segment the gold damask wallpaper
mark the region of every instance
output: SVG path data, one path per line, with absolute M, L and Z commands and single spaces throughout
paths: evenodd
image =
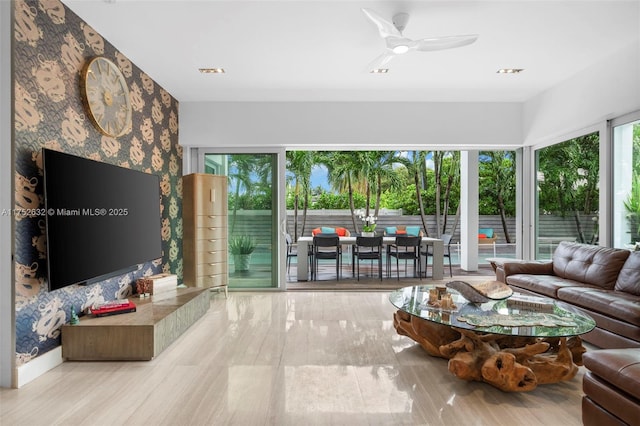
M 44 207 L 43 193 L 41 148 L 46 147 L 67 153 L 158 175 L 161 182 L 163 258 L 140 266 L 133 272 L 87 286 L 72 286 L 52 292 L 47 292 L 45 217 L 36 215 L 14 214 L 15 227 L 16 345 L 17 365 L 22 364 L 60 345 L 60 326 L 70 319 L 71 306 L 79 312 L 97 302 L 127 297 L 132 294 L 132 283 L 141 276 L 161 272 L 172 272 L 182 278 L 182 150 L 178 143 L 178 101 L 92 28 L 58 0 L 17 0 L 15 6 L 14 49 L 13 53 L 15 106 L 14 116 L 15 182 L 15 212 L 28 212 Z M 131 131 L 117 139 L 100 134 L 86 114 L 80 93 L 80 75 L 87 61 L 94 56 L 104 56 L 117 64 L 125 77 L 129 88 L 133 110 Z

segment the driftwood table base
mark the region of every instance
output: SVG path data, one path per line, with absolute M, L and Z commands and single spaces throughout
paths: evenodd
M 579 336 L 556 338 L 544 338 L 509 336 L 497 334 L 484 334 L 464 329 L 456 328 L 423 319 L 399 310 L 394 314 L 394 325 L 398 334 L 410 337 L 422 346 L 430 355 L 448 359 L 448 370 L 460 379 L 486 382 L 506 392 L 532 391 L 539 384 L 555 383 L 573 378 L 582 364 L 582 354 L 586 351 Z

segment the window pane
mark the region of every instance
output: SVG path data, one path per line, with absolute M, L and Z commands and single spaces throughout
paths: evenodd
M 537 182 L 536 249 L 536 259 L 550 259 L 555 249 L 560 241 L 572 241 L 590 244 L 598 244 L 599 174 L 599 133 L 592 133 L 541 149 L 536 151 Z
M 632 248 L 636 242 L 640 242 L 640 120 L 615 127 L 613 131 L 614 151 L 613 183 L 614 187 L 613 198 L 613 246 L 620 248 Z
M 277 271 L 278 251 L 271 248 L 277 247 L 277 219 L 276 198 L 274 172 L 277 168 L 277 154 L 253 154 L 205 154 L 204 168 L 207 173 L 223 174 L 228 176 L 228 204 L 229 288 L 261 288 L 278 286 Z

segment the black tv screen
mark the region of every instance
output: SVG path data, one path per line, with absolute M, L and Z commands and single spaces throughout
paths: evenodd
M 49 290 L 55 290 L 68 285 L 95 282 L 133 269 L 138 264 L 162 257 L 161 236 L 160 189 L 158 176 L 91 160 L 43 148 L 44 188 L 46 219 L 48 281 Z

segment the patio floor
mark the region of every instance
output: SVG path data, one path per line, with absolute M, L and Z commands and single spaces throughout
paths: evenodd
M 413 270 L 412 265 L 408 264 L 405 272 L 404 266 L 400 264 L 399 279 L 397 277 L 395 263 L 392 262 L 391 276 L 387 277 L 385 270 L 385 265 L 383 265 L 383 277 L 381 281 L 378 277 L 378 270 L 376 264 L 372 269 L 369 263 L 363 261 L 360 266 L 360 281 L 352 273 L 351 263 L 342 265 L 340 280 L 336 280 L 335 263 L 320 264 L 317 281 L 296 281 L 296 267 L 295 263 L 291 265 L 291 273 L 287 275 L 287 290 L 294 290 L 375 290 L 385 290 L 396 289 L 401 287 L 434 283 L 444 283 L 455 280 L 470 281 L 483 281 L 495 278 L 495 274 L 489 265 L 480 265 L 477 271 L 471 272 L 462 270 L 458 265 L 453 265 L 452 269 L 453 277 L 449 275 L 448 263 L 445 263 L 443 280 L 433 280 L 430 276 L 432 271 L 429 266 L 427 273 L 428 277 L 420 279 L 413 276 Z

